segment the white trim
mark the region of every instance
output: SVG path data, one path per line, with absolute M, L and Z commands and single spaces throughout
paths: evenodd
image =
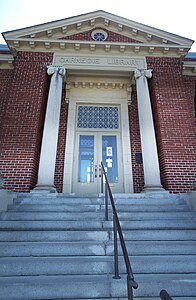
M 100 93 L 100 97 L 95 96 L 89 97 L 94 94 L 92 93 L 90 87 L 88 92 L 85 97 L 81 93 L 82 90 L 73 87 L 70 91 L 69 108 L 68 114 L 67 131 L 66 142 L 65 155 L 64 168 L 63 189 L 63 193 L 73 193 L 72 186 L 72 177 L 74 153 L 74 148 L 76 129 L 76 120 L 77 104 L 98 104 L 119 105 L 121 114 L 121 133 L 122 153 L 123 161 L 122 161 L 124 177 L 123 179 L 124 183 L 124 193 L 133 193 L 133 176 L 132 172 L 131 149 L 130 141 L 129 124 L 128 110 L 127 99 L 127 91 L 121 91 L 114 97 L 106 97 L 106 91 L 103 91 L 103 93 Z M 119 93 L 122 93 L 122 98 L 119 97 Z M 105 97 L 102 96 L 105 94 Z
M 98 33 L 102 33 L 104 35 L 104 39 L 101 41 L 105 41 L 107 39 L 108 35 L 106 31 L 102 29 L 96 28 L 96 29 L 92 31 L 91 36 L 94 41 L 99 41 L 95 39 L 94 36 L 94 35 Z

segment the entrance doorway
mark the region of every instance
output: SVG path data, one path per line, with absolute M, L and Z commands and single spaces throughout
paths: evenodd
M 101 168 L 100 163 L 103 162 L 111 187 L 113 192 L 120 193 L 124 192 L 123 185 L 123 178 L 121 149 L 120 138 L 120 134 L 113 132 L 87 132 L 84 131 L 76 133 L 76 138 L 74 159 L 73 182 L 73 192 L 79 194 L 97 194 L 101 192 Z
M 67 124 L 63 185 L 63 193 L 70 194 L 97 194 L 101 192 L 101 180 L 99 172 L 99 165 L 102 160 L 106 168 L 110 183 L 113 192 L 118 193 L 133 193 L 133 180 L 131 154 L 130 139 L 130 129 L 127 100 L 126 80 L 122 88 L 112 88 L 110 85 L 106 88 L 97 88 L 96 77 L 91 87 L 93 78 L 89 79 L 89 83 L 83 88 L 80 83 L 84 81 L 83 76 L 77 85 L 71 83 L 70 91 L 69 110 Z

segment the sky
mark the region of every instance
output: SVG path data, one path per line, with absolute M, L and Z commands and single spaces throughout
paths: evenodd
M 196 8 L 195 0 L 184 1 L 180 0 L 96 0 L 98 1 L 90 0 L 30 0 L 0 0 L 0 33 L 4 32 L 27 27 L 48 22 L 66 18 L 94 11 L 101 10 L 117 15 L 121 17 L 166 31 L 184 37 L 191 39 L 196 41 Z M 195 42 L 191 49 L 191 52 L 196 52 L 196 42 Z M 0 34 L 0 44 L 5 44 L 4 38 Z

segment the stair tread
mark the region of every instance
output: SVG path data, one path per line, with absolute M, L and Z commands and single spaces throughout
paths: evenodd
M 105 275 L 95 276 L 72 276 L 26 276 L 20 277 L 0 278 L 0 293 L 2 290 L 6 300 L 20 299 L 22 298 L 13 298 L 16 294 L 15 286 L 17 289 L 17 294 L 22 295 L 26 295 L 26 299 L 47 299 L 48 292 L 53 292 L 49 299 L 55 299 L 54 296 L 62 296 L 58 299 L 64 299 L 63 296 L 67 299 L 73 298 L 77 299 L 80 294 L 80 298 L 87 298 L 90 296 L 94 298 L 98 297 L 102 299 L 105 297 L 111 298 L 116 297 L 121 298 L 126 296 L 126 289 L 125 285 L 126 279 L 123 275 L 120 280 L 115 280 L 110 276 Z M 195 275 L 189 274 L 186 275 L 182 274 L 170 274 L 162 275 L 164 274 L 155 275 L 145 274 L 138 275 L 135 278 L 141 288 L 134 290 L 134 294 L 136 297 L 149 297 L 150 290 L 152 292 L 154 297 L 158 297 L 160 290 L 166 287 L 170 291 L 171 295 L 179 296 L 194 297 L 196 293 L 196 279 Z M 187 287 L 188 291 L 185 295 L 184 283 Z M 36 293 L 34 288 L 34 287 L 36 287 Z
M 4 284 L 5 283 L 9 284 L 13 282 L 16 284 L 18 283 L 22 283 L 25 281 L 31 283 L 40 283 L 40 282 L 48 284 L 48 283 L 53 284 L 57 283 L 55 282 L 62 283 L 66 281 L 69 282 L 73 282 L 73 279 L 76 278 L 78 282 L 99 281 L 109 280 L 116 283 L 120 281 L 113 279 L 112 275 L 100 274 L 102 275 L 62 275 L 48 276 L 44 275 L 36 276 L 19 276 L 1 277 L 0 275 L 0 284 Z M 152 283 L 152 278 L 156 283 L 156 281 L 160 282 L 160 278 L 163 282 L 165 281 L 169 281 L 174 280 L 182 282 L 190 281 L 191 282 L 196 283 L 196 274 L 178 274 L 174 273 L 176 274 L 138 274 L 135 276 L 135 280 L 139 282 L 139 281 L 143 281 L 147 282 Z M 122 275 L 122 279 L 126 277 L 126 275 Z
M 0 273 L 1 276 L 26 275 L 41 275 L 82 274 L 113 274 L 114 272 L 113 262 L 114 260 L 112 256 L 78 256 L 80 257 L 72 256 L 67 257 L 61 256 L 56 257 L 6 257 L 0 258 L 0 262 L 1 266 Z M 134 274 L 166 274 L 171 273 L 182 274 L 186 273 L 187 268 L 187 264 L 189 265 L 188 269 L 189 273 L 193 273 L 196 277 L 196 255 L 189 255 L 157 256 L 131 256 L 130 258 L 132 267 Z M 120 274 L 125 274 L 126 270 L 123 256 L 119 257 L 119 268 Z
M 101 208 L 102 212 L 105 208 L 106 207 L 102 204 L 82 204 L 78 205 L 68 204 L 60 203 L 62 204 L 55 203 L 57 204 L 38 204 L 40 203 L 35 204 L 31 202 L 27 204 L 17 204 L 9 205 L 8 207 L 8 211 L 30 211 L 28 210 L 50 212 L 48 211 L 61 212 L 65 211 L 72 212 L 91 211 L 91 212 L 95 211 L 99 211 Z M 144 212 L 150 212 L 154 211 L 156 212 L 173 211 L 186 211 L 190 212 L 191 210 L 189 206 L 185 204 L 178 205 L 174 204 L 162 204 L 158 205 L 148 204 L 149 205 L 141 204 L 131 204 L 133 203 L 125 204 L 118 204 L 117 202 L 116 207 L 118 211 L 118 212 L 123 211 L 128 211 L 133 212 L 131 211 Z M 109 210 L 111 210 L 110 204 L 109 206 Z
M 71 230 L 67 231 L 63 230 L 35 230 L 33 231 L 27 230 L 23 231 L 0 231 L 0 240 L 3 241 L 44 241 L 42 240 L 49 241 L 62 241 L 68 240 L 77 241 L 82 239 L 89 240 L 96 240 L 107 241 L 112 238 L 112 233 L 108 231 L 93 231 L 84 230 L 86 231 Z M 145 241 L 152 241 L 156 240 L 168 241 L 172 240 L 175 241 L 185 241 L 189 240 L 196 241 L 196 230 L 192 229 L 184 230 L 180 229 L 181 230 L 136 230 L 124 231 L 123 234 L 126 240 L 136 241 L 140 240 Z
M 34 221 L 30 220 L 20 221 L 12 221 L 8 220 L 4 221 L 0 220 L 0 230 L 7 230 L 11 229 L 16 231 L 17 230 L 48 230 L 52 229 L 53 230 L 57 229 L 59 230 L 63 229 L 70 230 L 84 230 L 93 230 L 110 229 L 114 226 L 112 221 L 106 221 L 108 222 L 97 220 L 68 220 L 70 221 L 60 220 L 53 221 L 49 220 L 38 220 Z M 148 229 L 152 230 L 153 229 L 163 229 L 167 230 L 172 229 L 196 229 L 196 218 L 192 219 L 188 218 L 185 223 L 185 219 L 178 219 L 174 220 L 168 219 L 167 221 L 163 220 L 139 220 L 131 221 L 121 220 L 120 222 L 123 230 L 127 230 L 127 229 L 131 230 Z
M 0 251 L 1 257 L 7 257 L 14 256 L 12 257 L 39 256 L 58 256 L 65 255 L 69 256 L 76 255 L 84 255 L 88 256 L 93 254 L 94 255 L 113 255 L 113 241 L 73 241 L 69 241 L 61 242 L 63 241 L 43 242 L 33 242 L 0 242 Z M 132 255 L 175 255 L 192 254 L 196 254 L 196 241 L 137 241 L 133 242 L 129 240 L 126 244 L 128 252 Z M 119 249 L 119 255 L 122 255 L 121 249 Z
M 25 212 L 18 211 L 16 212 L 7 212 L 1 214 L 1 220 L 12 221 L 47 221 L 54 220 L 61 221 L 86 220 L 91 221 L 97 220 L 104 221 L 104 212 L 46 212 L 38 212 L 40 211 L 33 212 L 29 212 L 31 211 Z M 174 220 L 172 219 L 181 220 L 195 220 L 196 223 L 196 216 L 194 212 L 181 212 L 177 211 L 173 212 L 136 212 L 123 212 L 119 211 L 118 214 L 120 221 L 127 220 L 136 221 L 159 220 L 163 221 L 164 220 Z

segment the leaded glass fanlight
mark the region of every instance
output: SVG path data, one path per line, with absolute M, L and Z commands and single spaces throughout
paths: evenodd
M 77 128 L 84 129 L 119 129 L 119 108 L 116 106 L 95 106 L 85 105 L 83 106 L 78 106 L 78 107 Z

